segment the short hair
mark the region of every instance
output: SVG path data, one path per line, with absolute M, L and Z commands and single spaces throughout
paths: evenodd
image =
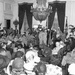
M 0 48 L 0 52 L 5 51 L 7 50 L 3 48 Z
M 15 56 L 17 57 L 21 57 L 25 54 L 21 51 L 17 51 Z

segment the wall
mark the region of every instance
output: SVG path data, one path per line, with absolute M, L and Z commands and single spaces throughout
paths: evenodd
M 4 26 L 4 19 L 3 8 L 3 2 L 0 2 L 0 23 L 2 23 L 1 28 L 1 30 Z
M 2 30 L 4 26 L 5 27 L 6 27 L 5 22 L 6 24 L 5 19 L 10 19 L 11 21 L 11 28 L 15 29 L 13 22 L 15 19 L 18 19 L 18 3 L 13 0 L 0 0 L 0 23 L 2 23 L 1 28 Z
M 67 15 L 68 27 L 68 34 L 70 30 L 69 27 L 69 25 L 73 25 L 75 28 L 75 1 L 67 1 L 66 4 L 66 10 L 65 14 L 66 12 L 65 20 Z
M 13 9 L 12 13 L 13 11 L 13 16 L 12 21 L 16 20 L 16 18 L 19 22 L 18 11 L 18 4 L 19 3 L 15 2 L 12 4 L 13 6 L 12 10 Z M 13 23 L 11 27 L 14 29 L 15 29 L 15 27 Z M 19 30 L 19 26 L 18 24 L 18 28 Z
M 10 19 L 11 21 L 11 26 L 12 24 L 12 17 L 13 19 L 12 6 L 13 0 L 0 0 L 0 23 L 2 23 L 1 28 L 2 30 L 4 26 L 5 27 L 6 26 L 5 23 L 5 19 Z
M 21 3 L 25 2 L 29 3 L 33 3 L 37 0 L 15 0 L 16 2 Z
M 75 1 L 67 1 L 66 4 L 66 14 L 68 21 L 68 25 L 74 25 L 75 27 Z

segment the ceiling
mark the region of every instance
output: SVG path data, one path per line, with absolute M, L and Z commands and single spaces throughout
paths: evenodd
M 36 0 L 13 0 L 16 1 L 19 3 L 25 2 L 32 3 L 36 2 Z M 75 1 L 75 0 L 47 0 L 47 2 L 59 1 Z

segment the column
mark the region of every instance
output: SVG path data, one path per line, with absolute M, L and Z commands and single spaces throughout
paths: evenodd
M 0 2 L 0 23 L 2 23 L 1 28 L 2 30 L 4 26 L 4 11 L 3 2 Z

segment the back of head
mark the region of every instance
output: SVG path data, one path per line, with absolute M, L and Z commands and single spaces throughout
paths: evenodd
M 75 75 L 75 63 L 73 63 L 69 65 L 68 70 L 69 74 L 74 75 Z
M 38 73 L 45 73 L 46 71 L 46 67 L 45 63 L 40 62 L 34 67 L 37 68 Z M 36 70 L 36 69 L 35 68 L 35 70 Z
M 24 65 L 24 60 L 20 58 L 15 58 L 14 62 L 13 60 L 12 68 L 17 69 L 22 69 Z
M 6 50 L 4 48 L 0 48 L 0 55 L 6 56 Z
M 8 64 L 9 63 L 9 59 L 6 57 L 2 55 L 0 55 L 0 70 L 5 68 Z
M 21 51 L 17 51 L 16 53 L 16 57 L 21 57 L 25 54 Z

